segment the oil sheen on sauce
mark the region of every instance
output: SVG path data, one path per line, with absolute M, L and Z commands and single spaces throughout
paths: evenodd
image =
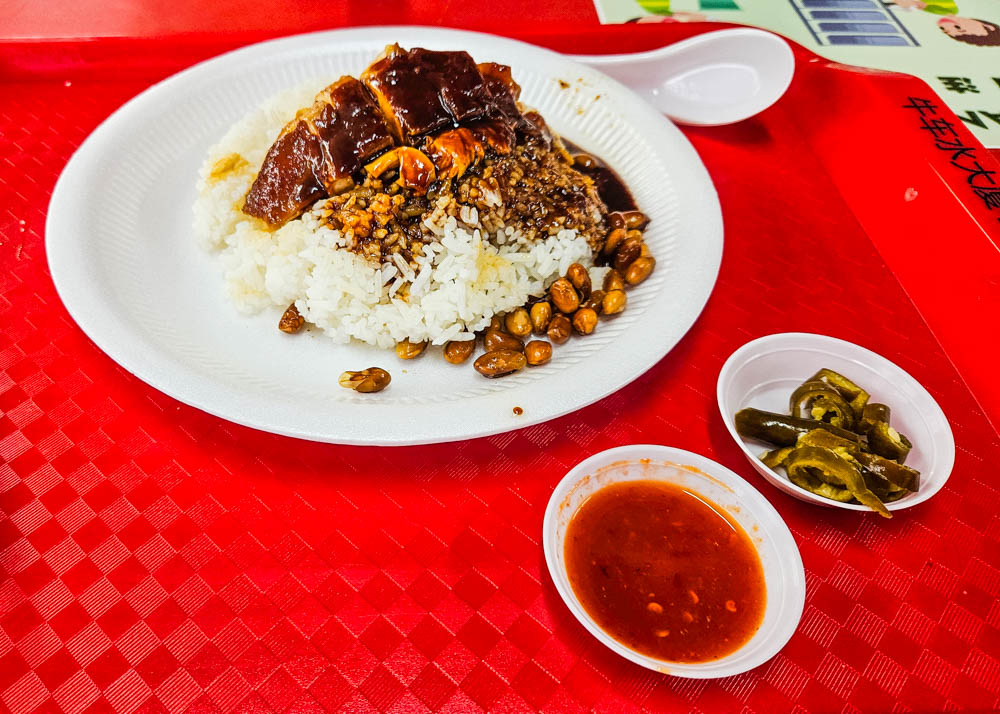
M 659 481 L 646 480 L 616 483 L 600 489 L 580 506 L 568 525 L 564 547 L 565 562 L 571 587 L 585 610 L 606 633 L 633 650 L 664 661 L 683 663 L 707 662 L 726 656 L 746 643 L 761 626 L 767 594 L 760 559 L 748 535 L 719 508 L 701 496 L 680 487 Z

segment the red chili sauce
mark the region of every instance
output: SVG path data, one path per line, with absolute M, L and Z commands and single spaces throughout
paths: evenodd
M 730 654 L 748 641 L 761 625 L 767 599 L 761 561 L 748 535 L 718 507 L 703 497 L 669 483 L 650 480 L 623 482 L 604 487 L 588 498 L 572 517 L 567 529 L 563 553 L 571 587 L 585 610 L 606 633 L 633 650 L 661 660 L 686 663 L 711 661 Z

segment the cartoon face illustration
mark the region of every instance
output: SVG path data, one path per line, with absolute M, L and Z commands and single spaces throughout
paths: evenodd
M 994 23 L 978 19 L 953 16 L 940 17 L 937 24 L 944 33 L 957 40 L 976 45 L 1000 45 L 1000 28 Z

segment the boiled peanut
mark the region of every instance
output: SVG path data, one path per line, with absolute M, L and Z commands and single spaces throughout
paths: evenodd
M 450 341 L 445 344 L 443 350 L 444 359 L 452 364 L 460 364 L 464 362 L 474 353 L 477 341 L 473 340 L 457 341 Z
M 626 230 L 622 227 L 614 229 L 609 233 L 604 246 L 602 249 L 602 255 L 607 258 L 609 258 L 614 255 L 618 247 L 626 239 Z
M 285 311 L 279 320 L 278 327 L 280 331 L 290 334 L 298 333 L 302 328 L 305 322 L 305 318 L 301 316 L 293 302 Z
M 640 257 L 651 257 L 652 253 L 647 244 L 643 241 L 641 248 Z
M 550 287 L 550 295 L 551 301 L 557 309 L 566 314 L 570 314 L 576 311 L 580 303 L 580 299 L 576 290 L 570 281 L 565 278 L 558 278 Z
M 624 290 L 625 284 L 621 274 L 617 271 L 611 268 L 605 275 L 603 282 L 603 288 L 605 292 L 610 292 L 616 290 Z
M 532 340 L 525 345 L 525 356 L 528 365 L 535 366 L 541 365 L 548 362 L 551 358 L 552 354 L 552 345 L 548 342 L 540 340 Z
M 397 356 L 401 359 L 407 360 L 416 358 L 424 352 L 427 346 L 427 342 L 410 342 L 408 339 L 396 344 L 395 349 Z
M 574 263 L 569 266 L 566 277 L 576 289 L 579 295 L 581 300 L 585 300 L 589 297 L 592 290 L 592 283 L 587 269 L 581 263 Z
M 638 229 L 640 230 L 648 224 L 649 220 L 645 214 L 637 210 L 622 212 L 621 215 L 627 229 L 632 230 Z
M 571 332 L 571 321 L 566 315 L 558 314 L 551 319 L 546 333 L 548 338 L 554 343 L 558 344 L 562 344 L 569 339 Z
M 572 322 L 574 328 L 580 335 L 587 335 L 593 332 L 597 323 L 597 314 L 592 308 L 581 308 L 574 314 Z
M 581 304 L 581 308 L 588 308 L 593 309 L 596 313 L 601 314 L 603 301 L 606 294 L 604 290 L 597 290 L 591 293 L 590 297 Z
M 523 352 L 510 350 L 495 350 L 482 355 L 474 362 L 474 368 L 481 374 L 489 378 L 501 377 L 517 371 L 525 367 L 526 363 L 526 358 Z
M 484 343 L 487 352 L 499 350 L 508 350 L 519 351 L 524 348 L 520 339 L 499 330 L 489 329 L 485 332 Z
M 623 229 L 627 227 L 627 220 L 624 212 L 616 212 L 608 213 L 608 222 L 612 229 Z
M 536 334 L 544 334 L 552 317 L 552 309 L 551 304 L 547 301 L 541 301 L 532 305 L 530 311 L 530 319 L 532 324 L 533 330 Z
M 651 273 L 655 267 L 656 260 L 651 257 L 640 257 L 631 264 L 626 271 L 625 276 L 626 282 L 630 285 L 636 285 L 644 281 Z
M 641 253 L 642 240 L 641 235 L 627 237 L 619 246 L 615 253 L 612 265 L 615 270 L 622 272 L 636 259 L 640 257 Z
M 491 319 L 488 329 L 499 330 L 503 331 L 504 327 L 504 320 L 502 315 L 494 315 Z
M 508 333 L 517 337 L 524 337 L 530 334 L 532 330 L 532 325 L 528 311 L 521 307 L 507 314 L 505 318 L 505 326 Z
M 359 371 L 344 371 L 337 380 L 340 386 L 362 393 L 374 393 L 382 390 L 391 382 L 391 375 L 381 368 L 374 367 Z
M 624 290 L 613 290 L 605 293 L 602 303 L 602 310 L 603 314 L 608 315 L 618 314 L 624 310 L 627 302 L 626 295 Z

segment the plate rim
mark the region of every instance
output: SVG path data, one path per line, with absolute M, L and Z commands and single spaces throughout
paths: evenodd
M 707 169 L 686 137 L 666 118 L 644 103 L 629 89 L 598 72 L 552 50 L 498 35 L 447 28 L 403 25 L 337 29 L 287 36 L 256 43 L 207 59 L 151 85 L 117 109 L 92 131 L 70 158 L 56 182 L 48 207 L 45 240 L 46 256 L 53 283 L 66 310 L 91 341 L 112 360 L 141 381 L 172 398 L 230 422 L 262 431 L 312 441 L 350 445 L 402 446 L 466 440 L 510 432 L 556 419 L 595 403 L 636 380 L 669 353 L 694 325 L 707 303 L 718 277 L 724 244 L 724 228 L 717 192 Z M 75 182 L 88 176 L 88 163 L 100 157 L 99 144 L 148 105 L 154 105 L 168 89 L 221 65 L 249 57 L 261 58 L 291 50 L 303 40 L 335 44 L 337 40 L 371 41 L 373 35 L 389 35 L 401 41 L 429 42 L 435 37 L 471 42 L 478 37 L 544 54 L 586 75 L 594 74 L 632 96 L 645 107 L 646 114 L 657 118 L 686 163 L 677 175 L 688 177 L 688 169 L 696 173 L 707 211 L 698 212 L 706 233 L 716 238 L 699 251 L 706 280 L 691 296 L 692 312 L 679 324 L 676 338 L 644 355 L 637 370 L 556 408 L 532 413 L 504 422 L 439 425 L 414 432 L 411 436 L 386 439 L 378 436 L 345 437 L 324 429 L 313 429 L 269 421 L 261 407 L 245 400 L 249 392 L 232 392 L 231 399 L 203 398 L 190 382 L 174 383 L 178 372 L 189 379 L 200 376 L 173 355 L 162 356 L 162 362 L 150 362 L 148 344 L 127 344 L 149 341 L 144 335 L 109 331 L 105 322 L 115 314 L 113 306 L 80 293 L 79 278 L 66 263 L 67 257 L 58 237 L 67 233 L 68 216 L 58 207 L 69 200 Z M 681 182 L 677 182 L 678 195 L 683 193 Z M 657 309 L 655 303 L 646 309 Z

